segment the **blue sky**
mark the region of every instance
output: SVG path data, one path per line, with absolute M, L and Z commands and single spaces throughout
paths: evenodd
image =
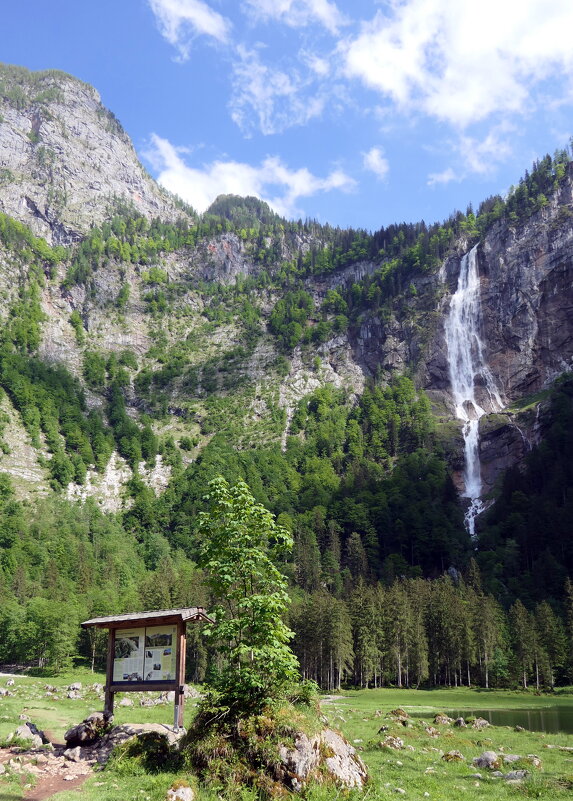
M 158 180 L 202 212 L 218 193 L 257 194 L 287 217 L 311 217 L 336 225 L 375 229 L 396 221 L 437 220 L 497 192 L 504 193 L 537 158 L 567 144 L 573 132 L 573 0 L 242 0 L 22 0 L 4 7 L 0 60 L 34 69 L 59 68 L 93 84 L 127 130 L 143 162 Z

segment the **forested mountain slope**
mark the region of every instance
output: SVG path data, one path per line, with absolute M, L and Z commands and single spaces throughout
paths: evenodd
M 566 445 L 571 418 L 571 283 L 573 228 L 571 154 L 563 150 L 538 162 L 506 199 L 495 197 L 440 224 L 398 224 L 373 233 L 282 219 L 256 198 L 221 197 L 201 216 L 157 186 L 138 162 L 128 137 L 91 87 L 60 73 L 1 67 L 0 72 L 0 455 L 0 660 L 42 658 L 59 663 L 78 647 L 85 653 L 98 644 L 78 641 L 77 620 L 102 612 L 207 603 L 196 559 L 195 521 L 207 483 L 215 474 L 245 478 L 254 494 L 294 532 L 296 547 L 289 570 L 295 599 L 292 618 L 305 671 L 332 686 L 344 678 L 461 681 L 463 669 L 486 681 L 485 665 L 496 658 L 497 681 L 510 681 L 517 654 L 503 615 L 519 598 L 539 622 L 549 615 L 562 646 L 550 659 L 548 642 L 542 646 L 546 677 L 566 678 L 567 608 L 566 579 L 573 571 L 569 526 L 572 484 Z M 477 242 L 485 353 L 506 408 L 480 418 L 483 490 L 500 499 L 478 519 L 478 541 L 471 542 L 463 521 L 463 449 L 459 422 L 454 417 L 443 324 L 457 283 L 461 258 Z M 307 648 L 309 609 L 323 612 L 321 653 L 336 652 L 329 674 Z M 439 636 L 460 644 L 455 657 L 429 657 L 424 645 Z M 468 613 L 454 634 L 445 624 L 462 599 Z M 205 649 L 196 643 L 195 675 L 204 671 Z M 487 618 L 494 634 L 480 641 L 480 620 Z M 394 666 L 411 652 L 411 671 Z M 64 609 L 69 628 L 58 627 Z

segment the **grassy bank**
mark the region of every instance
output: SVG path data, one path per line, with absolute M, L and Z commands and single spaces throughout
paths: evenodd
M 388 690 L 351 691 L 326 701 L 323 709 L 333 727 L 342 731 L 359 750 L 370 771 L 371 781 L 364 794 L 343 795 L 375 801 L 401 796 L 413 799 L 431 798 L 435 801 L 456 801 L 461 798 L 490 800 L 531 798 L 550 799 L 570 798 L 573 791 L 573 752 L 564 752 L 546 745 L 573 746 L 573 735 L 517 732 L 507 727 L 489 727 L 483 731 L 432 724 L 435 712 L 453 709 L 510 709 L 573 706 L 573 693 L 563 691 L 550 695 L 507 691 L 453 690 Z M 60 738 L 66 728 L 102 706 L 97 693 L 88 688 L 96 682 L 103 683 L 103 675 L 75 671 L 57 679 L 15 677 L 14 696 L 0 699 L 0 740 L 20 724 L 19 715 L 24 711 L 37 726 Z M 167 789 L 177 777 L 169 773 L 148 774 L 140 762 L 119 757 L 102 772 L 95 773 L 79 790 L 63 792 L 53 797 L 59 801 L 136 801 L 163 801 Z M 487 770 L 473 768 L 472 759 L 486 750 L 521 755 L 537 754 L 542 762 L 542 770 L 520 764 L 501 767 L 504 772 L 526 766 L 531 774 L 519 785 L 491 777 Z M 136 694 L 130 695 L 137 705 L 133 707 L 117 707 L 116 723 L 141 722 L 171 723 L 172 705 L 141 707 Z M 0 777 L 0 798 L 24 798 L 19 778 Z M 317 788 L 305 794 L 309 801 L 325 801 L 334 797 L 332 789 Z M 398 706 L 413 717 L 408 728 L 387 715 Z M 66 699 L 67 685 L 82 681 L 82 699 Z M 401 738 L 405 747 L 396 750 L 379 745 L 389 735 Z M 466 759 L 462 762 L 445 762 L 442 753 L 457 749 Z M 215 801 L 217 794 L 199 790 L 198 801 Z M 186 703 L 186 725 L 193 718 L 195 706 L 193 701 Z M 57 699 L 46 695 L 45 684 L 55 685 Z M 427 733 L 425 723 L 433 727 L 437 733 Z M 0 678 L 0 686 L 6 686 L 6 678 Z M 386 732 L 378 733 L 382 726 L 389 728 Z M 245 791 L 245 801 L 253 797 Z M 481 779 L 471 777 L 479 771 Z
M 573 791 L 573 754 L 545 746 L 573 746 L 573 735 L 516 732 L 510 727 L 489 726 L 481 732 L 471 728 L 461 729 L 433 723 L 434 714 L 449 709 L 493 709 L 545 707 L 558 704 L 573 706 L 573 695 L 565 692 L 553 695 L 537 696 L 531 693 L 458 689 L 446 690 L 390 690 L 355 691 L 329 702 L 326 709 L 332 723 L 342 729 L 348 738 L 360 751 L 370 770 L 371 784 L 368 793 L 369 800 L 396 798 L 398 789 L 405 790 L 405 798 L 429 798 L 435 801 L 452 801 L 460 799 L 570 798 Z M 498 753 L 540 756 L 542 770 L 520 763 L 516 768 L 527 767 L 531 774 L 520 784 L 508 784 L 502 779 L 492 778 L 489 771 L 473 767 L 471 760 L 487 749 Z M 388 712 L 399 706 L 412 716 L 411 727 L 406 727 L 388 717 Z M 397 750 L 379 746 L 389 734 L 401 738 L 405 748 Z M 445 762 L 441 754 L 457 749 L 466 759 L 462 762 Z M 425 723 L 436 731 L 435 735 L 427 734 Z M 505 773 L 515 768 L 514 764 L 501 767 Z M 378 733 L 382 726 L 388 726 L 388 732 Z M 483 778 L 471 778 L 478 772 Z

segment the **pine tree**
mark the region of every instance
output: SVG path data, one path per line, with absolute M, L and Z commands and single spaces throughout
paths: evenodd
M 546 682 L 553 688 L 555 684 L 556 672 L 565 665 L 567 650 L 565 630 L 561 621 L 546 600 L 536 606 L 535 615 L 539 641 L 545 658 L 543 671 Z
M 533 668 L 535 647 L 534 636 L 534 622 L 530 614 L 519 599 L 511 607 L 509 614 L 510 628 L 510 634 L 512 641 L 516 669 L 520 676 L 524 689 L 527 689 L 529 672 Z

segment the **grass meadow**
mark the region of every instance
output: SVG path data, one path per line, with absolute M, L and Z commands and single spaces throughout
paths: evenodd
M 337 696 L 329 696 L 323 703 L 323 710 L 331 726 L 341 731 L 359 751 L 369 769 L 370 781 L 364 792 L 339 791 L 327 786 L 312 787 L 302 795 L 310 801 L 324 801 L 338 798 L 353 801 L 375 801 L 400 797 L 437 801 L 526 799 L 570 799 L 573 795 L 573 735 L 515 731 L 512 727 L 491 726 L 479 731 L 470 727 L 462 729 L 432 723 L 436 713 L 451 710 L 548 708 L 557 705 L 573 708 L 573 691 L 562 691 L 551 695 L 506 691 L 458 690 L 409 690 L 387 689 L 349 691 Z M 56 678 L 15 677 L 14 696 L 0 697 L 0 742 L 21 723 L 19 716 L 23 713 L 55 740 L 62 742 L 65 729 L 103 706 L 99 694 L 90 688 L 95 682 L 103 683 L 104 675 L 77 670 Z M 178 776 L 163 771 L 150 776 L 137 761 L 119 758 L 111 761 L 104 770 L 95 772 L 80 788 L 51 796 L 58 801 L 164 801 L 167 789 Z M 541 769 L 520 763 L 503 766 L 503 772 L 526 766 L 530 773 L 521 783 L 510 783 L 472 765 L 472 759 L 485 750 L 524 756 L 535 754 L 541 759 Z M 115 723 L 145 722 L 172 723 L 172 705 L 140 707 L 138 694 L 129 694 L 136 704 L 132 707 L 118 706 L 122 696 L 117 696 Z M 31 779 L 13 774 L 0 776 L 0 801 L 17 801 L 26 797 L 24 786 Z M 197 801 L 217 801 L 217 794 L 197 787 L 192 777 L 186 777 L 197 792 Z M 75 700 L 66 698 L 68 684 L 82 681 L 82 698 Z M 397 750 L 381 745 L 388 734 L 400 738 L 405 746 Z M 388 714 L 398 706 L 409 714 L 410 720 L 406 726 Z M 465 759 L 460 762 L 447 762 L 441 756 L 453 750 L 459 751 Z M 187 726 L 194 715 L 196 702 L 187 700 L 185 719 Z M 56 693 L 46 696 L 46 683 L 56 687 Z M 252 794 L 246 789 L 241 797 L 250 801 Z M 0 678 L 0 686 L 6 687 L 7 678 Z

